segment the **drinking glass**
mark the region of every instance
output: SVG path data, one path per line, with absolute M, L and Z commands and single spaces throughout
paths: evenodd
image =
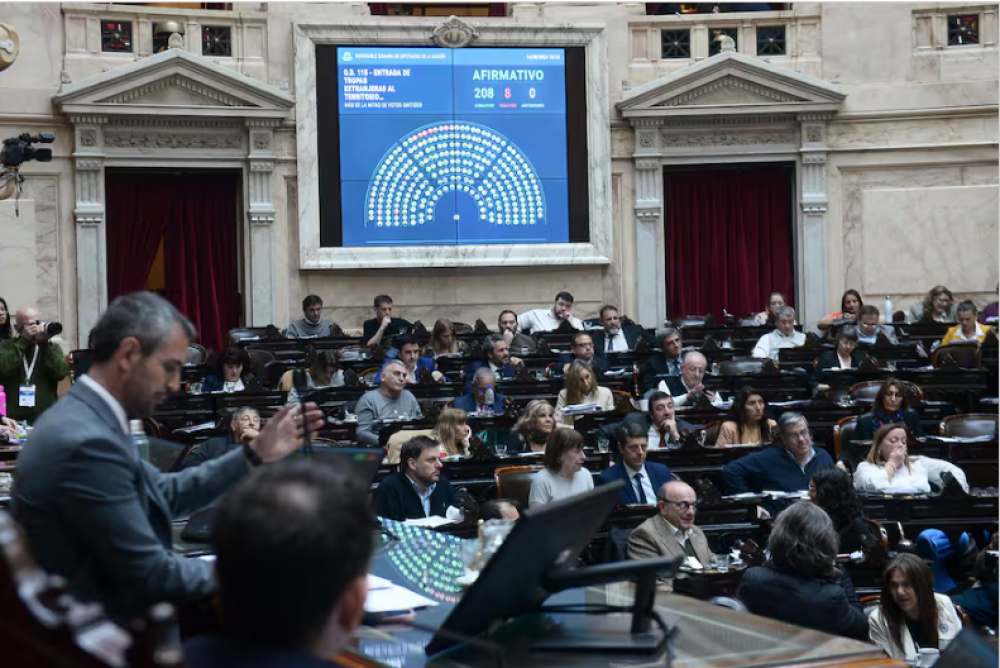
M 602 453 L 608 453 L 610 448 L 610 444 L 609 439 L 601 436 L 597 436 L 596 440 L 599 452 Z
M 505 458 L 507 455 L 507 443 L 497 443 L 495 446 L 495 453 L 498 458 Z
M 459 544 L 460 556 L 467 576 L 478 572 L 480 568 L 481 546 L 480 542 L 478 538 L 464 539 Z

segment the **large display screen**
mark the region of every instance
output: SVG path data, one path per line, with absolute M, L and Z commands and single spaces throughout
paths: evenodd
M 336 47 L 339 130 L 339 180 L 343 247 L 434 245 L 563 243 L 570 241 L 570 212 L 568 180 L 566 54 L 564 49 L 478 48 Z

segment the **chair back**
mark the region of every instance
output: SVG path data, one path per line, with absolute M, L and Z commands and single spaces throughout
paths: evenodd
M 154 608 L 150 617 L 136 625 L 142 630 L 131 638 L 126 631 L 107 620 L 100 605 L 78 603 L 67 591 L 63 578 L 45 574 L 33 560 L 18 525 L 6 511 L 0 510 L 0 618 L 0 644 L 4 666 L 51 666 L 61 668 L 107 668 L 126 665 L 136 668 L 184 668 L 181 651 L 166 639 L 173 620 L 173 609 L 164 603 Z
M 734 358 L 729 360 L 723 360 L 719 362 L 719 374 L 725 376 L 730 376 L 760 373 L 764 360 L 757 358 Z
M 273 384 L 267 385 L 268 377 L 268 364 L 276 360 L 274 353 L 269 349 L 247 346 L 245 350 L 246 355 L 249 360 L 250 369 L 261 383 L 273 388 Z
M 931 363 L 934 368 L 945 366 L 956 366 L 966 369 L 978 369 L 981 365 L 981 351 L 979 343 L 960 343 L 938 347 L 931 355 Z
M 242 328 L 235 328 L 229 331 L 228 338 L 229 345 L 234 346 L 238 345 L 240 341 L 248 339 L 263 339 L 268 331 L 268 327 L 246 327 Z
M 149 438 L 149 462 L 160 471 L 165 473 L 179 470 L 180 459 L 186 449 L 185 445 L 161 439 L 157 437 Z
M 998 427 L 998 414 L 959 414 L 945 417 L 939 425 L 939 431 L 941 435 L 951 437 L 963 437 L 996 436 Z
M 756 317 L 752 315 L 744 318 L 740 319 L 737 324 L 740 327 L 750 327 L 755 326 L 756 321 Z
M 387 452 L 387 463 L 394 466 L 400 465 L 400 454 L 402 445 L 417 436 L 430 436 L 434 429 L 426 429 L 408 430 L 404 429 L 398 431 L 390 436 L 386 444 Z
M 705 315 L 686 315 L 682 317 L 674 318 L 670 320 L 670 325 L 676 328 L 704 326 L 713 323 L 714 319 L 710 313 Z
M 541 465 L 531 465 L 529 466 L 513 466 L 497 468 L 494 472 L 494 476 L 497 489 L 497 497 L 512 499 L 518 502 L 522 508 L 528 508 L 531 485 L 535 474 L 543 468 Z
M 873 402 L 885 381 L 879 380 L 874 380 L 857 383 L 850 388 L 850 395 L 853 401 L 864 401 Z M 924 398 L 924 392 L 919 386 L 911 382 L 899 380 L 907 397 L 908 402 L 912 403 L 917 402 L 922 402 Z
M 204 364 L 207 358 L 207 352 L 205 348 L 199 344 L 195 343 L 190 343 L 188 347 L 185 360 L 185 364 L 196 366 Z
M 719 421 L 704 424 L 703 428 L 706 434 L 704 444 L 707 447 L 712 447 L 716 446 L 721 425 Z
M 370 367 L 362 371 L 359 376 L 359 380 L 365 385 L 370 386 L 374 385 L 375 378 L 379 375 L 380 367 Z
M 904 323 L 906 320 L 906 314 L 903 310 L 899 310 L 892 313 L 891 323 Z
M 842 444 L 850 443 L 854 436 L 857 426 L 858 416 L 847 416 L 837 421 L 833 428 L 835 456 L 840 457 L 842 450 Z

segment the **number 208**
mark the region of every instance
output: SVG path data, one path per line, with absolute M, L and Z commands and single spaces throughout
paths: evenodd
M 494 99 L 494 89 L 487 87 L 482 87 L 480 88 L 474 88 L 474 99 Z

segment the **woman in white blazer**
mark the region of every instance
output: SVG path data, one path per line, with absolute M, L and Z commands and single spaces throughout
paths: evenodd
M 916 661 L 920 649 L 933 649 L 944 650 L 948 643 L 962 631 L 962 625 L 954 605 L 948 597 L 934 592 L 932 570 L 919 556 L 903 552 L 890 561 L 883 572 L 880 605 L 869 613 L 869 632 L 871 641 L 882 648 L 893 659 Z
M 931 492 L 931 483 L 943 488 L 943 476 L 945 472 L 952 474 L 965 491 L 969 491 L 965 473 L 958 467 L 946 461 L 922 456 L 910 457 L 908 453 L 909 430 L 904 423 L 891 423 L 881 426 L 875 434 L 872 446 L 865 460 L 859 464 L 854 476 L 854 485 L 857 492 L 878 493 L 897 490 L 915 490 L 925 493 Z

